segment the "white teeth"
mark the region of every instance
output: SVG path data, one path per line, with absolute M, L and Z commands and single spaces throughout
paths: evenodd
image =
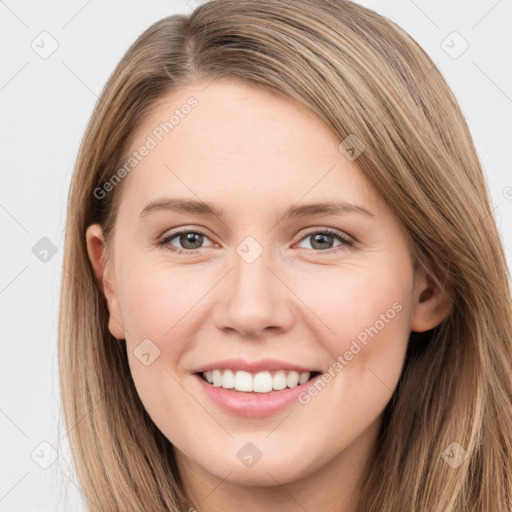
M 235 375 L 235 389 L 239 391 L 252 391 L 253 379 L 249 372 L 241 371 L 237 371 Z
M 299 373 L 295 371 L 291 371 L 288 375 L 286 381 L 287 386 L 290 388 L 296 387 L 298 385 L 300 376 L 299 377 Z
M 222 387 L 227 389 L 231 389 L 235 387 L 235 374 L 230 370 L 226 370 L 223 372 L 222 379 Z
M 273 378 L 273 389 L 277 390 L 281 390 L 285 388 L 286 388 L 287 384 L 286 376 L 284 371 L 281 370 L 276 372 Z
M 299 381 L 299 385 L 301 385 L 308 381 L 309 379 L 309 373 L 301 373 L 300 376 Z
M 260 372 L 255 375 L 253 379 L 252 391 L 263 393 L 271 392 L 273 388 L 273 378 L 269 372 Z
M 267 393 L 273 390 L 282 390 L 286 388 L 293 388 L 306 382 L 310 379 L 311 373 L 307 372 L 300 373 L 296 371 L 290 371 L 278 370 L 273 375 L 268 371 L 259 372 L 254 374 L 244 371 L 235 371 L 230 369 L 222 370 L 215 369 L 211 371 L 203 372 L 203 375 L 208 382 L 216 387 L 222 387 L 226 389 L 235 389 L 238 391 L 248 392 Z
M 213 384 L 216 387 L 220 387 L 222 384 L 222 373 L 218 370 L 213 370 L 212 374 Z

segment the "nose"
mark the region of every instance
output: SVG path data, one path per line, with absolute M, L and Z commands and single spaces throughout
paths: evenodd
M 267 256 L 270 251 L 265 251 L 253 261 L 247 259 L 235 253 L 233 266 L 224 279 L 218 290 L 220 298 L 216 303 L 214 314 L 214 320 L 217 327 L 224 331 L 235 331 L 245 338 L 258 338 L 268 335 L 268 331 L 284 332 L 291 328 L 295 319 L 292 290 L 287 286 L 285 277 L 282 272 L 276 271 L 275 267 Z

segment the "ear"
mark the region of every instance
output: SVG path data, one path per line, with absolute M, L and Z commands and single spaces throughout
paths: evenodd
M 109 312 L 109 322 L 108 327 L 111 334 L 118 339 L 125 339 L 125 331 L 114 282 L 111 262 L 106 262 L 104 239 L 102 227 L 98 224 L 93 224 L 88 227 L 86 231 L 86 239 L 88 255 L 101 290 L 107 300 Z
M 418 271 L 415 276 L 415 281 L 413 310 L 411 316 L 411 322 L 410 329 L 415 332 L 423 332 L 432 329 L 440 324 L 449 314 L 452 306 L 452 302 L 450 298 L 432 278 L 431 275 L 423 271 Z

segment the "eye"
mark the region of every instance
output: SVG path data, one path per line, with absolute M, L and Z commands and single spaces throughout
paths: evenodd
M 201 248 L 204 240 L 209 240 L 206 234 L 200 231 L 186 230 L 181 230 L 165 236 L 158 242 L 158 246 L 162 246 L 171 251 L 176 253 L 189 254 L 194 252 Z M 335 240 L 339 241 L 339 245 L 334 247 L 344 246 L 350 248 L 354 246 L 354 241 L 347 236 L 335 230 L 325 228 L 322 230 L 311 231 L 299 241 L 301 242 L 310 238 L 312 241 L 312 250 L 319 252 L 331 252 L 332 247 L 325 247 L 331 246 Z M 176 247 L 170 242 L 177 239 L 181 247 Z
M 204 239 L 207 239 L 207 235 L 199 231 L 186 230 L 182 230 L 166 236 L 158 242 L 158 246 L 163 246 L 172 251 L 178 253 L 189 253 L 200 248 Z M 176 247 L 171 245 L 171 241 L 177 238 L 183 248 Z
M 311 245 L 313 250 L 322 250 L 319 252 L 333 252 L 328 250 L 333 247 L 325 247 L 333 244 L 334 239 L 340 242 L 337 247 L 342 246 L 353 247 L 354 243 L 349 237 L 329 228 L 326 228 L 322 230 L 311 231 L 300 241 L 307 240 L 309 237 L 312 241 Z

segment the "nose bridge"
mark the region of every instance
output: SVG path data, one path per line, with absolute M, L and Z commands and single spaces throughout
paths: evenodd
M 245 335 L 255 335 L 267 327 L 284 327 L 287 321 L 291 321 L 291 314 L 286 296 L 286 288 L 275 274 L 271 248 L 264 246 L 254 237 L 248 236 L 239 243 L 233 255 L 233 267 L 221 292 L 226 295 L 221 300 L 222 305 L 220 316 L 216 320 L 225 328 L 229 327 L 241 332 Z
M 262 312 L 268 309 L 270 305 L 273 301 L 272 296 L 279 291 L 276 288 L 275 277 L 269 269 L 272 265 L 270 250 L 268 246 L 264 246 L 254 236 L 247 236 L 235 249 L 236 254 L 233 258 L 234 270 L 232 277 L 232 283 L 231 296 L 232 301 L 237 303 L 239 307 L 248 307 L 247 312 L 258 309 Z

